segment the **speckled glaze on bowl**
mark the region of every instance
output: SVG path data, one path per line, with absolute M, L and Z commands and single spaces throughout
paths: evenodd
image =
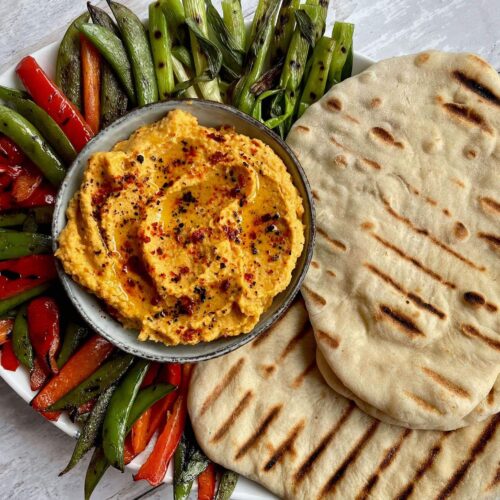
M 202 100 L 172 100 L 146 106 L 132 111 L 119 119 L 92 139 L 79 154 L 73 163 L 61 187 L 56 202 L 52 230 L 55 252 L 59 235 L 66 224 L 66 210 L 69 202 L 75 192 L 79 189 L 88 159 L 93 153 L 100 151 L 109 151 L 119 141 L 126 139 L 139 127 L 157 121 L 170 111 L 176 109 L 187 111 L 196 117 L 201 125 L 212 127 L 227 125 L 233 126 L 237 132 L 261 140 L 268 145 L 282 158 L 303 201 L 304 207 L 305 246 L 292 274 L 292 279 L 286 290 L 276 296 L 271 306 L 262 316 L 259 322 L 250 333 L 193 345 L 166 346 L 152 341 L 139 341 L 136 331 L 125 328 L 108 314 L 98 299 L 71 279 L 64 271 L 61 265 L 57 264 L 59 276 L 70 299 L 87 323 L 96 331 L 119 348 L 134 355 L 156 361 L 165 362 L 196 362 L 211 359 L 228 353 L 249 342 L 270 327 L 288 308 L 299 290 L 311 260 L 315 233 L 314 208 L 309 183 L 298 160 L 290 149 L 276 134 L 256 120 L 228 105 Z

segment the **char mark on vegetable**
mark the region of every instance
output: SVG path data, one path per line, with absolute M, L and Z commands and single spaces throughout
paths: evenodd
M 374 473 L 369 478 L 362 489 L 356 497 L 356 500 L 366 500 L 369 496 L 371 492 L 378 482 L 382 473 L 393 463 L 404 442 L 413 432 L 411 429 L 404 429 L 400 436 L 393 446 L 388 449 L 385 454 Z
M 483 99 L 493 105 L 500 106 L 500 97 L 496 95 L 493 91 L 486 86 L 459 70 L 455 70 L 452 74 L 453 76 L 458 82 L 469 90 L 473 92 Z
M 270 471 L 277 463 L 281 462 L 287 453 L 294 453 L 293 447 L 296 440 L 298 436 L 301 432 L 305 426 L 305 422 L 306 421 L 302 420 L 296 424 L 289 433 L 288 437 L 279 445 L 278 445 L 277 449 L 263 467 L 263 471 L 266 472 Z
M 262 420 L 257 429 L 240 448 L 235 455 L 235 460 L 241 459 L 249 450 L 255 446 L 266 433 L 268 429 L 272 423 L 278 416 L 283 406 L 281 404 L 273 407 L 269 412 L 266 417 Z
M 486 426 L 470 451 L 468 457 L 462 464 L 453 474 L 448 482 L 440 492 L 436 498 L 436 500 L 444 500 L 450 497 L 451 495 L 461 482 L 467 472 L 477 459 L 484 451 L 486 447 L 495 435 L 500 422 L 500 413 L 497 413 L 490 418 Z M 497 483 L 498 481 L 499 472 L 497 469 Z
M 292 480 L 296 489 L 310 472 L 312 469 L 315 463 L 331 443 L 335 436 L 343 425 L 345 424 L 355 407 L 354 402 L 349 402 L 349 403 L 338 421 L 331 430 L 327 433 L 309 456 L 302 463 L 293 476 Z
M 205 400 L 201 408 L 200 416 L 204 415 L 206 412 L 220 396 L 224 390 L 233 379 L 238 375 L 242 368 L 245 360 L 244 358 L 240 358 L 228 371 L 221 381 L 213 390 Z
M 374 421 L 358 441 L 355 446 L 343 462 L 327 482 L 322 489 L 321 496 L 331 494 L 342 479 L 350 465 L 356 462 L 362 451 L 372 438 L 381 422 L 379 421 Z

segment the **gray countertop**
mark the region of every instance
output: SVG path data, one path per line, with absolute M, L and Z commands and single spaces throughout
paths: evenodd
M 500 70 L 500 0 L 335 0 L 329 19 L 347 20 L 356 24 L 355 51 L 377 60 L 396 55 L 433 48 L 443 50 L 476 52 Z M 68 475 L 58 479 L 58 472 L 63 469 L 72 452 L 74 441 L 38 415 L 0 379 L 0 468 L 1 498 L 20 499 L 83 499 L 83 480 L 87 460 Z M 19 58 L 62 36 L 69 21 L 83 11 L 86 2 L 71 0 L 0 0 L 0 32 L 2 36 L 0 47 L 0 71 L 17 62 Z M 132 499 L 145 494 L 150 498 L 171 498 L 169 486 L 147 494 L 150 488 L 142 482 L 134 483 L 130 473 L 121 474 L 112 469 L 103 479 L 93 498 L 98 499 Z M 143 0 L 122 0 L 140 14 L 145 15 L 148 3 Z M 245 15 L 250 17 L 257 0 L 243 1 Z

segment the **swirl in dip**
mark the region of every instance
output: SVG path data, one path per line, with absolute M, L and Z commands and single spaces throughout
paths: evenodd
M 57 255 L 68 274 L 104 301 L 114 316 L 126 327 L 137 329 L 141 340 L 151 339 L 168 345 L 189 344 L 250 332 L 277 294 L 286 288 L 304 244 L 302 201 L 283 162 L 268 145 L 227 128 L 217 129 L 202 127 L 191 114 L 176 109 L 159 121 L 139 129 L 127 140 L 117 144 L 111 152 L 96 153 L 89 160 L 80 189 L 71 200 L 67 213 L 68 222 L 60 236 Z

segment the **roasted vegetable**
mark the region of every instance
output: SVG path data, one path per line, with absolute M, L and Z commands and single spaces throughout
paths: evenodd
M 89 329 L 70 320 L 66 327 L 61 349 L 57 361 L 58 367 L 62 368 L 80 345 L 90 334 Z
M 127 423 L 133 404 L 149 366 L 149 362 L 142 360 L 137 360 L 133 365 L 116 390 L 110 402 L 103 425 L 103 447 L 105 454 L 111 465 L 123 471 L 124 467 L 124 442 L 126 435 Z
M 237 473 L 234 472 L 227 469 L 224 469 L 219 479 L 219 483 L 215 497 L 215 500 L 228 500 L 230 499 L 235 488 L 239 477 Z
M 158 91 L 156 82 L 154 65 L 145 29 L 141 21 L 130 9 L 119 3 L 108 0 L 108 3 L 115 17 L 127 51 L 131 64 L 135 87 L 137 94 L 137 102 L 140 107 L 158 101 Z
M 209 463 L 205 470 L 198 476 L 198 500 L 213 500 L 215 495 L 216 477 L 215 466 L 213 463 Z
M 82 109 L 81 76 L 80 42 L 79 33 L 77 26 L 81 23 L 89 21 L 89 13 L 84 13 L 72 22 L 66 32 L 60 44 L 57 58 L 55 83 L 64 93 L 68 99 L 72 101 L 77 108 Z
M 15 295 L 6 299 L 0 300 L 0 316 L 5 314 L 18 306 L 31 299 L 38 296 L 49 288 L 50 283 L 45 283 Z
M 18 360 L 31 372 L 34 367 L 34 354 L 32 345 L 29 337 L 27 315 L 27 308 L 25 304 L 19 308 L 16 316 L 13 329 L 12 339 L 14 352 Z
M 15 259 L 35 254 L 49 253 L 51 250 L 51 237 L 43 234 L 35 233 L 28 233 L 10 230 L 2 230 L 0 233 L 0 260 Z
M 82 71 L 82 80 L 83 110 L 85 119 L 94 134 L 98 133 L 100 126 L 100 83 L 101 79 L 100 62 L 100 57 L 99 53 L 91 43 L 86 39 L 84 35 L 80 35 Z
M 50 115 L 62 129 L 78 153 L 93 136 L 91 129 L 85 121 L 77 108 L 48 77 L 32 56 L 27 56 L 21 60 L 16 69 L 16 72 L 25 87 L 31 95 L 34 101 Z M 38 165 L 42 171 L 42 167 Z M 37 162 L 32 158 L 35 163 Z
M 339 22 L 335 22 L 333 29 L 332 36 L 336 43 L 328 75 L 328 88 L 338 83 L 342 80 L 342 72 L 347 60 L 353 43 L 354 25 L 349 23 Z
M 5 106 L 0 105 L 0 131 L 6 135 L 16 143 L 31 160 L 43 173 L 52 184 L 59 185 L 65 176 L 66 172 L 61 162 L 52 149 L 41 135 L 37 129 L 21 115 L 15 111 Z
M 20 364 L 18 360 L 15 355 L 12 344 L 12 342 L 9 338 L 2 346 L 1 359 L 1 365 L 5 370 L 12 371 L 16 371 Z

